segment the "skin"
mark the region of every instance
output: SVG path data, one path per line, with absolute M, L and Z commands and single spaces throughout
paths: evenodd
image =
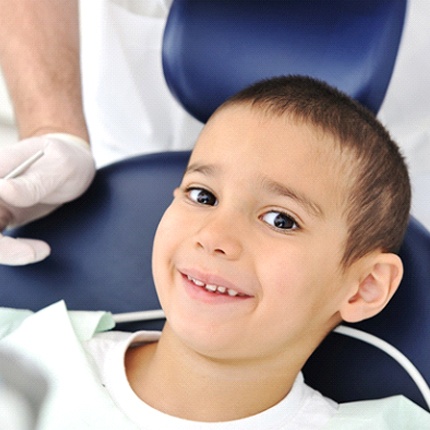
M 174 199 L 160 223 L 154 243 L 153 263 L 154 279 L 167 320 L 160 342 L 128 350 L 126 368 L 131 386 L 139 397 L 152 406 L 169 414 L 197 421 L 220 421 L 237 419 L 258 413 L 274 405 L 287 395 L 297 375 L 310 355 L 327 333 L 345 317 L 352 319 L 369 315 L 356 309 L 366 309 L 370 303 L 387 301 L 375 286 L 377 268 L 385 274 L 379 252 L 362 259 L 345 269 L 340 265 L 348 227 L 342 216 L 347 186 L 333 141 L 310 127 L 285 118 L 269 116 L 254 108 L 241 105 L 224 108 L 211 119 L 200 136 L 181 185 L 174 193 Z M 234 296 L 206 291 L 202 283 L 216 285 L 236 291 L 238 295 Z M 360 294 L 362 286 L 369 294 Z
M 22 0 L 16 1 L 0 0 L 0 62 L 14 108 L 15 116 L 20 138 L 25 138 L 53 132 L 63 132 L 73 134 L 89 141 L 82 105 L 79 51 L 78 0 Z

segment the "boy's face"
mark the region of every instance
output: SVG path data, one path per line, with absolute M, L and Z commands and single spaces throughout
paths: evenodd
M 257 109 L 239 105 L 223 108 L 205 127 L 192 154 L 187 171 L 171 205 L 161 221 L 155 238 L 153 262 L 154 276 L 161 303 L 166 313 L 169 329 L 185 344 L 203 354 L 219 358 L 270 358 L 273 354 L 310 353 L 333 326 L 340 322 L 339 309 L 349 298 L 353 268 L 344 271 L 340 264 L 347 235 L 347 225 L 342 215 L 348 180 L 339 167 L 339 154 L 330 138 L 308 126 L 281 117 L 265 115 Z

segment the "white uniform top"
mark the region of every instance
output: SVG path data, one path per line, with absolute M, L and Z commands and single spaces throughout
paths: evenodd
M 188 114 L 176 101 L 171 94 L 165 82 L 162 67 L 161 49 L 163 33 L 171 1 L 167 0 L 121 1 L 92 0 L 81 2 L 81 46 L 84 105 L 93 151 L 98 167 L 133 155 L 173 150 L 191 149 L 203 125 Z

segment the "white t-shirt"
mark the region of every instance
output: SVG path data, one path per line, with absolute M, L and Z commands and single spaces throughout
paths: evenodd
M 305 384 L 302 374 L 298 375 L 290 393 L 279 403 L 273 407 L 259 414 L 243 419 L 233 421 L 217 423 L 207 423 L 195 422 L 170 416 L 155 409 L 144 403 L 132 390 L 127 380 L 124 364 L 125 351 L 132 344 L 158 341 L 160 333 L 142 331 L 133 334 L 116 331 L 98 334 L 86 344 L 86 348 L 93 358 L 99 370 L 101 380 L 119 409 L 142 429 L 185 430 L 259 430 L 263 429 L 296 430 L 311 430 L 322 429 L 332 416 L 336 414 L 338 406 L 335 402 L 322 396 L 322 395 Z

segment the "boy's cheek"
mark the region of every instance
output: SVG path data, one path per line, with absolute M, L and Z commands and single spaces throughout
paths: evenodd
M 168 207 L 160 221 L 155 235 L 154 244 L 156 245 L 161 242 L 166 246 L 168 246 L 175 242 L 183 236 L 186 232 L 186 228 L 188 224 L 186 218 L 182 213 L 177 207 L 178 206 L 177 202 L 173 201 L 171 205 Z
M 173 222 L 166 211 L 161 220 L 156 231 L 153 244 L 152 261 L 153 274 L 156 285 L 158 284 L 158 279 L 163 272 L 162 268 L 171 261 L 173 256 L 176 245 L 178 242 L 178 235 L 177 223 Z

